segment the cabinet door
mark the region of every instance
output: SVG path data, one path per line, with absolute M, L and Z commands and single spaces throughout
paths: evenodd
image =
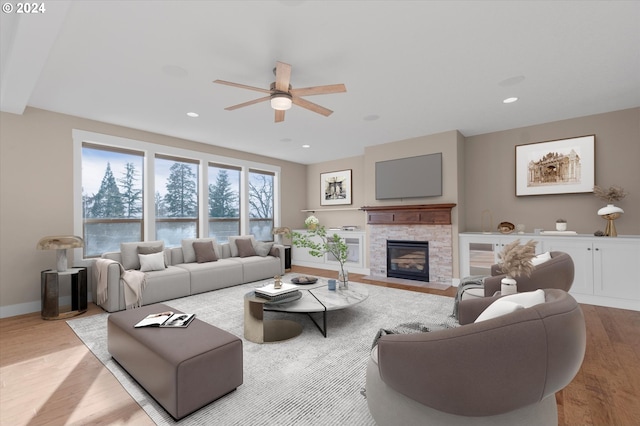
M 591 242 L 577 241 L 572 241 L 551 238 L 543 240 L 543 247 L 544 251 L 558 251 L 567 253 L 573 259 L 575 272 L 574 277 L 574 281 L 570 290 L 571 293 L 592 295 L 594 293 L 593 274 L 593 248 Z
M 636 241 L 625 241 L 621 238 L 618 238 L 614 241 L 608 241 L 604 239 L 600 242 L 594 242 L 594 294 L 599 295 L 627 299 L 640 300 L 640 285 L 638 278 L 640 275 L 640 244 Z
M 350 266 L 361 267 L 363 261 L 361 253 L 363 245 L 361 236 L 350 234 L 342 234 L 338 233 L 338 236 L 342 238 L 347 246 L 348 247 L 346 266 Z M 326 261 L 332 263 L 338 263 L 336 258 L 330 253 L 326 253 Z

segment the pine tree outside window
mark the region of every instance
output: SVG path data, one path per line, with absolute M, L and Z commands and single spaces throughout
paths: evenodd
M 240 235 L 240 178 L 241 170 L 239 167 L 210 163 L 208 170 L 208 195 L 209 204 L 208 208 L 209 222 L 209 237 L 215 237 L 218 242 L 222 243 L 227 242 L 229 236 Z
M 108 251 L 119 251 L 121 242 L 143 240 L 143 153 L 139 152 L 82 143 L 82 197 L 84 253 L 85 258 L 97 257 Z
M 196 238 L 198 234 L 198 162 L 185 159 L 157 155 L 155 159 L 155 199 L 156 221 L 156 239 L 164 241 L 166 247 L 180 246 L 182 239 L 191 238 Z

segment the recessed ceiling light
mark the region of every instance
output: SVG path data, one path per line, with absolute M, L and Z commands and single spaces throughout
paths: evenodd
M 162 71 L 167 75 L 173 77 L 179 78 L 183 78 L 187 76 L 189 72 L 185 69 L 181 67 L 174 65 L 164 65 L 166 66 L 162 67 Z
M 503 100 L 503 103 L 507 104 L 516 102 L 519 99 L 516 97 L 510 97 Z
M 503 87 L 507 87 L 516 85 L 524 81 L 525 80 L 525 76 L 521 75 L 519 75 L 500 81 L 498 84 Z
M 310 145 L 309 144 L 305 144 L 301 146 L 304 148 L 310 148 Z
M 194 112 L 189 112 L 186 114 L 190 117 L 195 118 L 199 117 L 199 114 Z

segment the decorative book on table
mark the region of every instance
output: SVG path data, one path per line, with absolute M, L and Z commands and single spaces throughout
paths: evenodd
M 276 289 L 273 282 L 265 286 L 254 289 L 256 296 L 272 300 L 286 298 L 295 294 L 298 290 L 298 286 L 294 284 L 286 283 L 282 283 L 280 289 Z
M 169 311 L 163 312 L 149 315 L 143 319 L 134 326 L 135 328 L 146 327 L 182 328 L 187 327 L 195 317 L 195 314 L 190 314 L 176 313 Z

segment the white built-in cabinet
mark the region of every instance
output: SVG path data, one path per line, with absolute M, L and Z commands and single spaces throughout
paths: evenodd
M 580 303 L 591 304 L 626 309 L 640 310 L 640 237 L 625 236 L 611 237 L 598 237 L 587 235 L 574 235 L 568 236 L 531 234 L 517 235 L 470 233 L 460 233 L 459 237 L 460 247 L 460 277 L 474 275 L 490 275 L 490 265 L 496 262 L 498 254 L 506 244 L 518 238 L 524 243 L 531 239 L 538 241 L 536 252 L 559 251 L 568 253 L 574 262 L 575 272 L 574 282 L 570 292 Z
M 343 238 L 348 247 L 348 256 L 344 266 L 351 272 L 358 273 L 368 273 L 365 268 L 364 261 L 365 256 L 364 252 L 365 248 L 365 232 L 361 231 L 339 231 L 329 230 L 326 232 L 330 235 L 336 234 Z M 307 248 L 299 248 L 292 244 L 292 264 L 294 265 L 334 270 L 339 270 L 339 264 L 331 254 L 326 254 L 321 257 L 315 257 L 310 255 Z M 311 237 L 316 242 L 321 243 L 320 237 Z M 307 230 L 295 230 L 295 232 L 303 233 L 307 233 Z

